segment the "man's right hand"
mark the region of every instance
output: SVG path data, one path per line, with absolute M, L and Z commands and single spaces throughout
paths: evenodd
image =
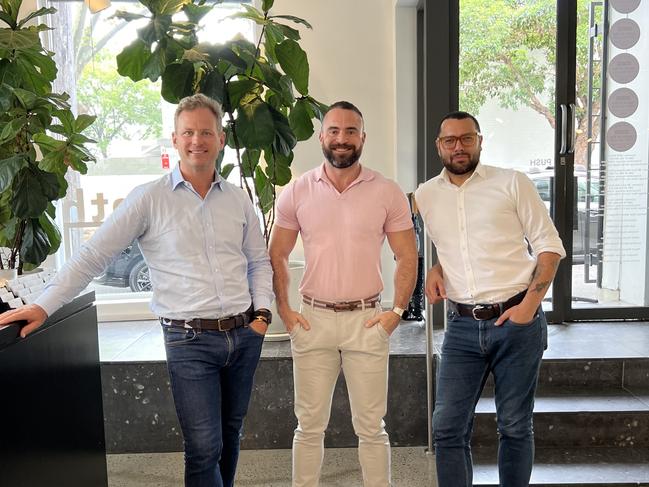
M 34 331 L 44 323 L 48 316 L 46 312 L 39 306 L 35 304 L 30 304 L 14 310 L 10 310 L 4 313 L 0 314 L 0 326 L 4 326 L 19 321 L 27 321 L 27 323 L 20 331 L 20 336 L 23 338 Z
M 447 298 L 446 291 L 444 285 L 444 280 L 441 265 L 437 264 L 428 271 L 426 279 L 426 295 L 430 304 L 435 304 Z
M 300 313 L 289 308 L 286 308 L 281 310 L 277 310 L 280 317 L 286 328 L 287 332 L 291 333 L 295 326 L 300 326 L 306 330 L 310 330 L 310 325 L 304 316 Z

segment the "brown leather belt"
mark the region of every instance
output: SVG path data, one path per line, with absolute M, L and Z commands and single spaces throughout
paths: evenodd
M 476 320 L 480 321 L 493 319 L 498 317 L 506 310 L 522 302 L 526 294 L 527 290 L 520 292 L 503 303 L 483 304 L 469 304 L 457 303 L 449 299 L 448 302 L 449 306 L 457 312 L 460 316 L 467 317 L 471 317 Z
M 191 320 L 182 320 L 163 318 L 159 318 L 160 322 L 163 326 L 173 326 L 187 328 L 191 328 L 197 330 L 209 330 L 226 331 L 245 326 L 250 322 L 252 317 L 253 308 L 252 305 L 249 309 L 242 313 L 221 318 L 215 319 L 196 318 Z
M 368 309 L 374 307 L 380 300 L 380 295 L 376 295 L 363 300 L 331 302 L 320 300 L 303 295 L 303 303 L 319 308 L 332 310 L 336 312 L 353 311 L 359 309 Z

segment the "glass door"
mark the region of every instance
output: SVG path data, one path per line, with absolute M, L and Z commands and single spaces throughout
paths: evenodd
M 516 169 L 528 175 L 534 183 L 549 212 L 555 212 L 555 131 L 557 127 L 556 112 L 557 6 L 555 0 L 513 2 L 505 0 L 459 0 L 459 109 L 474 114 L 480 123 L 483 136 L 481 161 L 485 164 Z M 545 311 L 551 311 L 553 307 L 551 290 L 543 303 Z
M 649 3 L 638 0 L 579 1 L 577 21 L 576 98 L 574 127 L 573 216 L 573 256 L 579 256 L 579 264 L 572 267 L 571 303 L 566 317 L 575 319 L 640 318 L 649 316 L 649 291 L 647 241 L 649 225 L 648 198 L 649 162 L 649 110 L 646 103 L 639 102 L 649 94 L 649 60 L 646 53 L 649 48 Z

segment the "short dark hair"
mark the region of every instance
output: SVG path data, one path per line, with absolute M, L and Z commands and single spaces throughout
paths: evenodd
M 479 123 L 475 117 L 467 112 L 461 111 L 454 111 L 445 115 L 441 120 L 438 129 L 437 135 L 441 134 L 441 128 L 444 121 L 450 119 L 462 120 L 465 119 L 471 119 L 475 126 L 478 133 L 482 132 L 481 131 Z
M 358 114 L 363 121 L 363 116 L 360 110 L 353 104 L 347 101 L 338 101 L 329 106 L 329 107 L 324 114 L 323 117 L 333 109 L 339 109 L 350 110 Z

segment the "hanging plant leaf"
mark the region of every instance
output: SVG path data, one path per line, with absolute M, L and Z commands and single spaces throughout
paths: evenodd
M 20 251 L 21 259 L 26 262 L 36 266 L 46 259 L 50 252 L 51 246 L 46 231 L 41 227 L 38 219 L 34 218 L 29 218 L 26 223 L 23 239 Z
M 20 219 L 33 218 L 38 218 L 46 209 L 49 202 L 56 199 L 58 195 L 58 183 L 56 175 L 41 170 L 32 166 L 27 166 L 14 177 L 12 188 L 15 197 L 12 203 L 12 209 L 15 216 Z
M 308 95 L 308 87 L 309 67 L 306 54 L 300 47 L 298 43 L 291 39 L 287 39 L 278 45 L 275 51 L 279 62 L 283 70 L 292 80 L 297 90 L 304 96 Z
M 27 160 L 21 155 L 16 155 L 0 161 L 0 193 L 2 193 L 9 188 L 15 175 L 27 164 Z
M 134 81 L 138 81 L 143 79 L 143 67 L 148 60 L 151 54 L 150 50 L 143 40 L 137 39 L 128 46 L 123 49 L 116 57 L 117 66 L 117 70 L 120 75 L 128 77 Z
M 170 103 L 178 103 L 184 97 L 194 94 L 193 87 L 194 75 L 195 73 L 193 64 L 185 62 L 181 64 L 172 64 L 167 67 L 162 77 L 162 84 L 161 93 L 163 98 Z
M 275 130 L 273 117 L 271 114 L 271 107 L 266 103 L 261 100 L 257 99 L 252 102 L 241 106 L 238 110 L 238 116 L 236 120 L 236 130 L 238 139 L 242 146 L 249 148 L 257 149 L 262 148 L 271 144 L 275 136 Z
M 314 129 L 312 119 L 314 116 L 309 102 L 305 99 L 299 99 L 291 110 L 289 116 L 289 124 L 298 141 L 308 140 L 313 135 Z
M 261 151 L 257 149 L 246 149 L 243 153 L 241 157 L 242 161 L 241 168 L 242 175 L 245 177 L 253 177 L 254 173 L 259 162 Z

